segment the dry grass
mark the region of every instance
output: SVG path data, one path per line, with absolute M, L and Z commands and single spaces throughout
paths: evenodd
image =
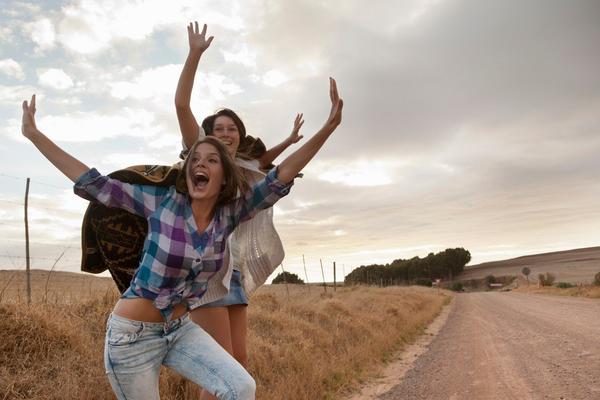
M 291 286 L 289 299 L 284 286 L 264 286 L 252 297 L 249 312 L 250 373 L 257 379 L 258 389 L 257 397 L 261 399 L 331 399 L 357 388 L 360 382 L 376 374 L 386 359 L 421 332 L 440 310 L 449 297 L 427 288 L 391 288 L 351 287 L 324 294 L 322 288 Z M 4 333 L 0 349 L 0 399 L 111 399 L 112 395 L 103 370 L 102 353 L 105 321 L 117 297 L 115 290 L 99 290 L 93 298 L 74 303 L 68 295 L 68 304 L 38 303 L 27 306 L 24 302 L 4 301 L 0 306 L 0 331 Z M 165 369 L 161 375 L 161 399 L 198 399 L 198 388 Z

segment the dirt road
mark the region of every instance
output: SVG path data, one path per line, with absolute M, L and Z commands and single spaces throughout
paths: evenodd
M 404 376 L 398 385 L 377 398 L 382 400 L 403 399 L 520 399 L 576 399 L 587 400 L 600 399 L 600 300 L 508 293 L 487 293 L 457 294 L 446 324 L 429 346 L 429 350 L 415 361 L 413 367 Z

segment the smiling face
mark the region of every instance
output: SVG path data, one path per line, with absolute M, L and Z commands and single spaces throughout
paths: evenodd
M 212 135 L 221 141 L 226 146 L 228 150 L 231 155 L 235 155 L 240 143 L 240 133 L 238 128 L 236 124 L 232 118 L 228 116 L 222 115 L 215 119 L 212 131 Z
M 212 200 L 216 203 L 221 191 L 224 181 L 224 172 L 221 155 L 216 147 L 210 143 L 199 143 L 188 156 L 186 175 L 186 181 L 189 195 L 192 200 L 204 200 L 202 201 Z

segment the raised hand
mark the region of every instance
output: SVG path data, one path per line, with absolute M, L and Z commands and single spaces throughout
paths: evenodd
M 335 79 L 330 77 L 330 98 L 332 103 L 331 108 L 330 114 L 327 120 L 325 125 L 330 128 L 335 129 L 341 122 L 342 118 L 343 100 L 339 96 Z
M 22 125 L 21 129 L 22 133 L 26 138 L 30 139 L 39 133 L 35 122 L 36 102 L 36 98 L 35 93 L 31 99 L 30 103 L 23 101 L 22 106 L 23 112 L 22 121 Z
M 201 32 L 199 30 L 199 25 L 197 21 L 195 21 L 194 24 L 190 23 L 187 28 L 188 32 L 189 46 L 191 51 L 196 51 L 203 52 L 209 47 L 211 43 L 215 36 L 210 36 L 207 40 L 206 36 L 207 26 L 205 23 Z
M 294 126 L 292 131 L 288 139 L 289 139 L 292 144 L 297 142 L 303 138 L 303 135 L 299 135 L 299 131 L 302 126 L 304 123 L 303 117 L 303 113 L 299 113 L 296 117 L 294 122 Z

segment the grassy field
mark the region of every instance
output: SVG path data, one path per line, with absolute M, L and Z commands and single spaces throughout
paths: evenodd
M 449 295 L 431 289 L 412 287 L 379 288 L 360 286 L 340 288 L 334 294 L 331 287 L 325 294 L 322 288 L 290 285 L 288 294 L 284 285 L 265 286 L 252 296 L 249 311 L 249 326 L 250 372 L 258 382 L 257 399 L 336 399 L 356 389 L 364 380 L 377 374 L 384 362 L 422 331 L 449 300 Z M 35 301 L 29 306 L 25 303 L 22 278 L 5 271 L 0 274 L 0 290 L 4 291 L 0 303 L 0 331 L 4 333 L 0 346 L 0 399 L 113 399 L 103 368 L 102 355 L 105 321 L 118 297 L 110 279 L 86 284 L 81 275 L 67 276 L 55 272 L 46 287 L 47 276 L 40 272 L 32 284 Z M 197 399 L 199 393 L 198 388 L 165 369 L 161 374 L 161 399 Z

